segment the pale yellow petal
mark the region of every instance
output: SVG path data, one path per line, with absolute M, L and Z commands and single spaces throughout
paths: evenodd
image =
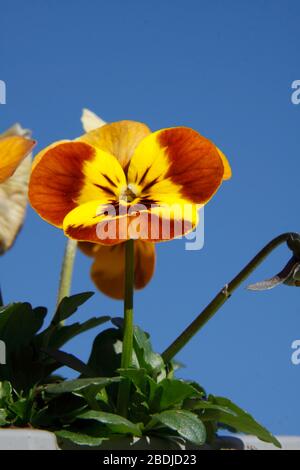
M 0 186 L 0 254 L 2 254 L 10 248 L 14 242 L 19 231 L 23 224 L 26 209 L 27 201 L 28 184 L 31 166 L 31 156 L 28 156 L 19 166 L 13 175 L 3 183 Z
M 106 122 L 93 112 L 88 109 L 84 108 L 82 113 L 81 120 L 83 127 L 83 128 L 85 132 L 89 132 L 100 127 L 101 127 L 106 124 Z
M 143 139 L 150 134 L 149 128 L 144 124 L 138 122 L 126 120 L 107 124 L 83 135 L 78 140 L 89 144 L 111 154 L 116 157 L 125 171 L 136 148 Z

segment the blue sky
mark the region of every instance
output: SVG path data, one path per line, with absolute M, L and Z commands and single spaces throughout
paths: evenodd
M 184 241 L 175 241 L 157 246 L 158 259 L 155 277 L 147 288 L 136 295 L 135 322 L 151 333 L 155 349 L 161 352 L 260 248 L 273 237 L 285 231 L 299 231 L 299 141 L 300 107 L 291 103 L 291 83 L 299 77 L 300 4 L 296 0 L 188 1 L 55 0 L 2 2 L 0 41 L 0 79 L 7 83 L 7 105 L 0 105 L 0 123 L 3 130 L 17 121 L 33 130 L 41 148 L 59 138 L 72 138 L 81 134 L 80 114 L 83 107 L 92 109 L 108 121 L 131 119 L 145 122 L 153 129 L 177 125 L 189 126 L 215 141 L 229 157 L 233 170 L 233 179 L 225 184 L 205 209 L 205 248 L 200 251 L 184 251 Z M 181 377 L 198 380 L 209 392 L 230 397 L 277 434 L 299 434 L 299 403 L 300 367 L 291 364 L 291 343 L 300 337 L 299 289 L 284 286 L 269 292 L 253 293 L 241 288 L 211 321 L 177 357 L 187 366 L 181 372 Z M 28 300 L 35 305 L 46 305 L 53 311 L 64 244 L 63 233 L 42 221 L 30 208 L 24 228 L 13 250 L 1 259 L 1 282 L 6 300 Z M 81 320 L 99 314 L 121 315 L 122 303 L 107 298 L 97 292 L 76 317 Z M 289 251 L 283 246 L 251 276 L 249 283 L 280 271 L 289 256 Z M 74 278 L 73 293 L 93 289 L 89 276 L 90 260 L 78 253 Z M 96 331 L 92 331 L 71 342 L 65 349 L 86 359 Z

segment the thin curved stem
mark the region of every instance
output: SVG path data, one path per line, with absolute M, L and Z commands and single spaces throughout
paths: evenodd
M 57 301 L 58 306 L 63 298 L 70 295 L 72 279 L 73 271 L 74 264 L 77 246 L 77 241 L 72 239 L 67 238 L 63 261 L 61 271 L 59 287 Z
M 175 340 L 162 354 L 162 356 L 165 362 L 169 362 L 190 340 L 208 321 L 220 308 L 229 298 L 232 294 L 240 285 L 264 260 L 271 252 L 284 242 L 290 242 L 295 238 L 299 238 L 299 234 L 291 232 L 289 233 L 285 233 L 275 238 L 266 245 L 240 272 L 230 283 L 225 285 L 224 287 L 208 305 L 197 317 Z

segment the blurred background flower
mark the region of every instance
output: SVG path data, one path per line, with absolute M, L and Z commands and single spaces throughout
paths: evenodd
M 18 124 L 16 124 L 4 133 L 0 135 L 0 254 L 5 253 L 13 244 L 23 224 L 27 202 L 28 185 L 31 166 L 31 151 L 35 145 L 35 141 L 31 140 L 31 131 L 24 129 Z

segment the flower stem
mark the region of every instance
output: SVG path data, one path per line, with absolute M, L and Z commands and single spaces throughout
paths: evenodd
M 77 241 L 72 239 L 67 238 L 63 261 L 61 271 L 59 287 L 57 301 L 58 306 L 63 298 L 70 295 L 71 286 L 74 263 L 76 253 L 77 245 Z
M 133 304 L 134 282 L 134 240 L 129 240 L 126 242 L 125 253 L 125 284 L 124 307 L 124 317 L 123 340 L 121 367 L 125 369 L 130 367 L 132 361 L 133 345 Z M 130 382 L 125 380 L 119 384 L 118 401 L 118 413 L 126 417 L 127 413 L 130 387 Z
M 208 321 L 220 308 L 229 298 L 232 294 L 240 285 L 264 260 L 273 250 L 283 243 L 292 241 L 294 237 L 299 239 L 299 235 L 295 233 L 285 233 L 271 240 L 240 272 L 230 283 L 226 285 L 197 317 L 176 339 L 162 354 L 162 356 L 165 362 L 171 361 L 174 357 L 190 340 Z

